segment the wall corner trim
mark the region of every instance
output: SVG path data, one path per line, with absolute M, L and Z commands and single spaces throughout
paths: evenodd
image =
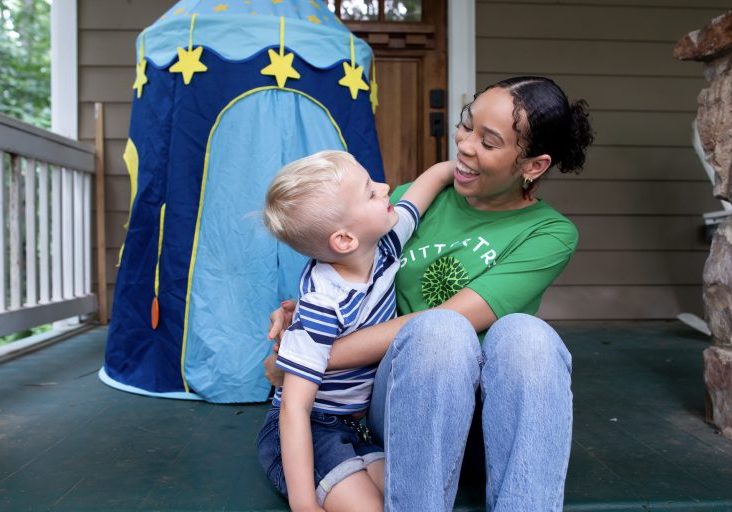
M 78 140 L 78 37 L 77 0 L 54 0 L 51 5 L 51 113 L 52 131 L 72 139 Z
M 476 15 L 475 0 L 448 0 L 448 25 L 447 29 L 448 57 L 448 123 L 450 140 L 454 139 L 455 132 L 459 114 L 465 104 L 471 101 L 476 89 Z M 448 154 L 451 159 L 456 159 L 456 146 L 448 141 Z

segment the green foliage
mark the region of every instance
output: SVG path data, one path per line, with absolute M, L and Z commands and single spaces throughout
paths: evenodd
M 0 112 L 38 126 L 49 128 L 51 123 L 50 100 L 50 0 L 0 0 L 0 67 Z M 68 37 L 76 37 L 73 33 Z
M 0 337 L 0 346 L 16 341 L 20 340 L 29 336 L 42 333 L 51 330 L 53 324 L 47 324 L 36 327 L 23 331 L 21 331 L 4 336 Z

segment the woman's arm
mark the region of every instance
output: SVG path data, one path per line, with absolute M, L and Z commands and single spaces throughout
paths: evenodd
M 333 345 L 328 364 L 328 369 L 333 370 L 350 368 L 377 363 L 382 359 L 391 343 L 404 324 L 420 312 L 406 315 L 360 330 L 338 339 Z M 436 309 L 447 309 L 460 313 L 469 320 L 477 332 L 485 331 L 496 320 L 496 316 L 483 298 L 471 289 L 464 288 Z
M 313 444 L 310 423 L 310 412 L 319 386 L 315 383 L 292 374 L 286 373 L 284 379 L 284 384 L 280 409 L 280 436 L 283 466 L 287 485 L 289 505 L 293 511 L 324 511 L 317 503 L 313 473 Z
M 406 315 L 360 330 L 338 339 L 332 347 L 327 368 L 332 370 L 349 368 L 378 363 L 383 357 L 392 341 L 404 324 L 420 312 Z M 484 299 L 471 289 L 465 288 L 437 308 L 449 309 L 465 316 L 471 323 L 477 332 L 485 331 L 496 320 L 496 316 Z M 270 318 L 269 338 L 275 340 L 275 351 L 277 350 L 279 338 L 284 325 L 288 325 L 294 306 L 294 301 L 282 302 L 281 308 L 273 312 Z M 282 372 L 273 365 L 277 355 L 272 354 L 264 362 L 267 379 L 275 386 L 281 385 Z

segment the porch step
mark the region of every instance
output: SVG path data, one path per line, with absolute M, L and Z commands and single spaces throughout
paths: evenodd
M 257 465 L 254 438 L 268 405 L 223 405 L 149 398 L 123 393 L 103 385 L 95 376 L 104 359 L 105 329 L 98 328 L 58 344 L 0 365 L 0 510 L 105 511 L 272 511 L 288 510 L 285 502 L 275 493 Z M 701 353 L 708 341 L 680 322 L 591 323 L 556 323 L 574 358 L 575 427 L 565 499 L 566 511 L 732 511 L 732 443 L 703 422 L 704 391 Z M 478 485 L 463 485 L 454 510 L 469 512 L 483 510 L 483 489 Z

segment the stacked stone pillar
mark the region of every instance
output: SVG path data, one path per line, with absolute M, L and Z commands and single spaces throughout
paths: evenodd
M 713 194 L 718 199 L 732 201 L 732 10 L 712 20 L 701 29 L 691 32 L 679 41 L 674 49 L 674 56 L 681 60 L 701 61 L 704 65 L 704 74 L 709 85 L 699 93 L 698 101 L 697 125 L 706 160 L 714 170 Z M 712 334 L 713 344 L 704 351 L 704 376 L 710 400 L 712 420 L 727 438 L 732 439 L 732 217 L 727 217 L 717 228 L 712 241 L 710 253 L 705 265 L 703 279 L 703 296 L 707 320 Z

